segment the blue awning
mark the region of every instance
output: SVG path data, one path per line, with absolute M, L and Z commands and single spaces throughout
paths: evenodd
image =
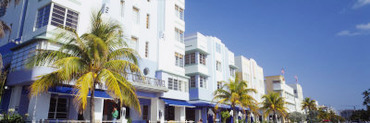
M 173 106 L 180 106 L 191 107 L 195 107 L 195 106 L 191 104 L 186 101 L 179 100 L 175 100 L 171 99 L 161 98 L 165 103 L 166 105 Z
M 75 95 L 77 93 L 72 87 L 58 86 L 57 87 L 51 88 L 50 87 L 49 92 L 59 93 L 66 94 Z M 94 94 L 95 97 L 108 98 L 112 98 L 103 90 L 96 90 Z M 88 96 L 91 96 L 90 92 Z
M 190 103 L 193 105 L 199 107 L 214 107 L 217 105 L 215 103 L 207 102 L 193 102 L 195 103 Z M 220 108 L 231 109 L 231 106 L 226 104 L 218 104 L 219 109 Z

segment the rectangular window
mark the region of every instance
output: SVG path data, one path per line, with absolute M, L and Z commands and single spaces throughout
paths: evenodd
M 195 53 L 189 53 L 191 54 L 186 54 L 185 57 L 185 64 L 195 64 Z
M 178 82 L 178 90 L 180 91 L 184 90 L 182 88 L 182 81 L 180 79 Z
M 178 87 L 178 80 L 176 79 L 174 79 L 174 85 L 173 90 L 179 90 Z
M 44 26 L 48 25 L 50 13 L 50 10 L 51 4 L 49 4 L 39 9 L 37 15 L 36 28 L 40 28 Z
M 280 85 L 280 80 L 274 80 L 273 83 L 279 83 Z
M 133 17 L 133 21 L 135 24 L 139 24 L 140 18 L 140 16 L 139 9 L 135 7 L 133 7 L 133 15 L 132 19 Z
M 120 5 L 121 9 L 120 7 L 121 10 L 120 11 L 121 17 L 124 17 L 124 9 L 125 1 L 123 0 L 120 1 Z
M 148 58 L 148 57 L 149 53 L 148 55 L 149 51 L 149 42 L 146 42 L 145 45 L 145 57 Z
M 172 91 L 173 87 L 173 79 L 172 78 L 168 78 L 168 89 L 171 89 Z
M 216 70 L 218 71 L 222 71 L 221 66 L 221 62 L 217 61 L 216 62 Z
M 143 120 L 148 120 L 149 114 L 149 106 L 147 105 L 143 105 L 142 115 L 143 119 L 142 117 Z
M 67 98 L 63 98 L 56 96 L 52 96 L 50 99 L 50 104 L 49 108 L 48 117 L 50 119 L 67 119 L 68 109 L 68 100 Z
M 221 53 L 221 45 L 218 43 L 216 43 L 216 52 Z
M 184 10 L 180 7 L 176 5 L 175 4 L 175 8 L 176 12 L 175 10 L 176 13 L 175 13 L 177 17 L 181 19 L 182 20 L 184 20 Z
M 133 36 L 132 35 L 130 43 L 128 45 L 129 47 L 136 50 L 137 48 L 138 38 L 137 38 Z
M 53 9 L 51 20 L 51 25 L 62 28 L 66 28 L 68 30 L 76 30 L 77 28 L 78 22 L 78 18 L 79 14 L 78 13 L 71 10 L 69 10 L 63 7 L 56 4 L 54 4 Z
M 222 85 L 222 83 L 223 82 L 219 81 L 217 83 L 217 89 L 221 89 Z
M 199 55 L 199 60 L 200 64 L 206 65 L 206 55 L 201 53 Z
M 178 41 L 183 43 L 184 41 L 184 31 L 181 30 L 177 28 L 175 28 L 175 39 Z
M 199 81 L 200 79 L 199 85 L 200 83 L 200 88 L 206 88 L 206 77 L 202 76 L 200 76 Z
M 146 19 L 146 28 L 149 29 L 150 23 L 150 16 L 151 15 L 147 14 Z
M 27 59 L 28 59 L 34 55 L 35 54 L 35 50 L 39 48 L 40 47 L 39 45 L 41 44 L 37 43 L 33 43 L 21 48 L 21 49 L 14 51 L 13 54 L 11 64 L 11 69 L 12 71 L 19 70 L 23 69 L 26 63 Z
M 176 62 L 175 60 L 175 65 L 180 67 L 184 67 L 184 59 L 182 54 L 176 53 L 175 52 L 175 56 Z
M 196 87 L 196 80 L 195 76 L 191 76 L 190 79 L 190 87 Z
M 235 69 L 231 68 L 229 68 L 230 70 L 230 75 L 233 77 L 235 77 Z

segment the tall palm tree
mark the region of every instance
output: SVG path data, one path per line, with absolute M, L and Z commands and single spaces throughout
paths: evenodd
M 11 31 L 11 28 L 2 20 L 0 20 L 0 38 L 3 38 L 5 35 L 5 33 Z M 10 2 L 11 3 L 13 1 L 14 1 L 14 5 L 20 4 L 18 3 L 22 0 L 1 0 L 0 3 L 0 7 L 7 8 Z
M 269 92 L 269 93 L 265 95 L 262 97 L 263 101 L 262 104 L 262 108 L 265 112 L 264 113 L 264 117 L 266 117 L 270 114 L 273 113 L 273 121 L 276 122 L 277 122 L 277 114 L 279 114 L 283 117 L 285 117 L 287 113 L 286 109 L 285 104 L 284 98 L 280 96 L 280 94 L 276 92 Z
M 91 31 L 80 36 L 74 32 L 65 31 L 56 37 L 52 42 L 61 43 L 62 45 L 59 50 L 38 50 L 36 55 L 29 61 L 29 66 L 43 66 L 47 65 L 56 68 L 56 70 L 50 73 L 38 77 L 38 78 L 30 87 L 31 96 L 36 96 L 41 93 L 47 92 L 50 87 L 53 87 L 67 84 L 72 85 L 76 91 L 75 102 L 83 109 L 85 109 L 88 101 L 88 96 L 90 92 L 90 117 L 91 123 L 94 123 L 94 94 L 96 90 L 96 86 L 100 85 L 107 88 L 106 92 L 112 97 L 120 100 L 121 106 L 124 104 L 128 106 L 133 107 L 140 113 L 141 111 L 139 101 L 135 92 L 135 88 L 131 84 L 125 77 L 129 72 L 141 73 L 138 66 L 138 54 L 135 50 L 128 48 L 126 43 L 122 38 L 122 28 L 117 22 L 109 21 L 105 21 L 101 18 L 103 13 L 99 12 L 92 15 Z
M 302 110 L 306 110 L 306 115 L 307 113 L 307 109 L 309 111 L 316 110 L 316 101 L 308 97 L 306 97 L 303 101 L 301 106 L 302 108 Z
M 363 106 L 364 104 L 369 112 L 370 108 L 370 88 L 367 90 L 366 90 L 362 93 L 364 101 L 363 102 Z
M 317 110 L 316 101 L 308 97 L 307 97 L 303 100 L 302 105 L 302 110 L 305 110 L 307 115 L 308 115 L 308 121 L 309 120 L 311 123 L 312 121 L 312 117 L 313 116 L 308 114 L 310 114 L 313 112 L 311 111 Z
M 247 83 L 248 82 L 239 79 L 239 74 L 236 74 L 234 81 L 230 79 L 229 82 L 222 82 L 223 85 L 222 85 L 220 89 L 218 89 L 214 92 L 214 96 L 213 100 L 218 102 L 217 103 L 215 107 L 217 111 L 219 103 L 220 104 L 230 104 L 233 110 L 233 121 L 236 122 L 237 116 L 237 112 L 236 110 L 237 106 L 241 108 L 245 112 L 244 108 L 253 108 L 254 104 L 256 104 L 256 100 L 249 94 L 253 92 L 256 93 L 255 89 L 248 88 Z

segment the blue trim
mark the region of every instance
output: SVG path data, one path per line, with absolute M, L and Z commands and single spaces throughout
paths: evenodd
M 166 105 L 173 106 L 180 106 L 191 107 L 195 107 L 195 106 L 191 104 L 186 101 L 180 100 L 176 100 L 164 98 L 160 98 L 165 102 Z
M 25 5 L 23 9 L 22 16 L 21 24 L 20 31 L 18 36 L 20 39 L 23 34 L 23 31 L 25 19 L 26 14 L 28 6 L 28 0 L 25 0 Z
M 136 93 L 138 96 L 149 97 L 153 98 L 158 97 L 156 94 L 157 93 L 151 93 L 140 91 L 136 91 Z
M 76 92 L 72 87 L 58 86 L 50 89 L 49 88 L 49 92 L 61 93 L 66 94 L 77 94 L 77 90 Z M 94 96 L 96 97 L 109 98 L 113 98 L 109 96 L 105 91 L 101 90 L 96 90 Z M 91 96 L 90 91 L 88 95 L 89 96 Z

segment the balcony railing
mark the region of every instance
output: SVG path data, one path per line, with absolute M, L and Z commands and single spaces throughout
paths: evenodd
M 142 84 L 152 86 L 161 87 L 165 87 L 165 81 L 160 79 L 155 78 L 147 77 L 137 74 L 130 73 L 123 76 L 127 79 L 126 80 L 133 82 L 135 84 Z

